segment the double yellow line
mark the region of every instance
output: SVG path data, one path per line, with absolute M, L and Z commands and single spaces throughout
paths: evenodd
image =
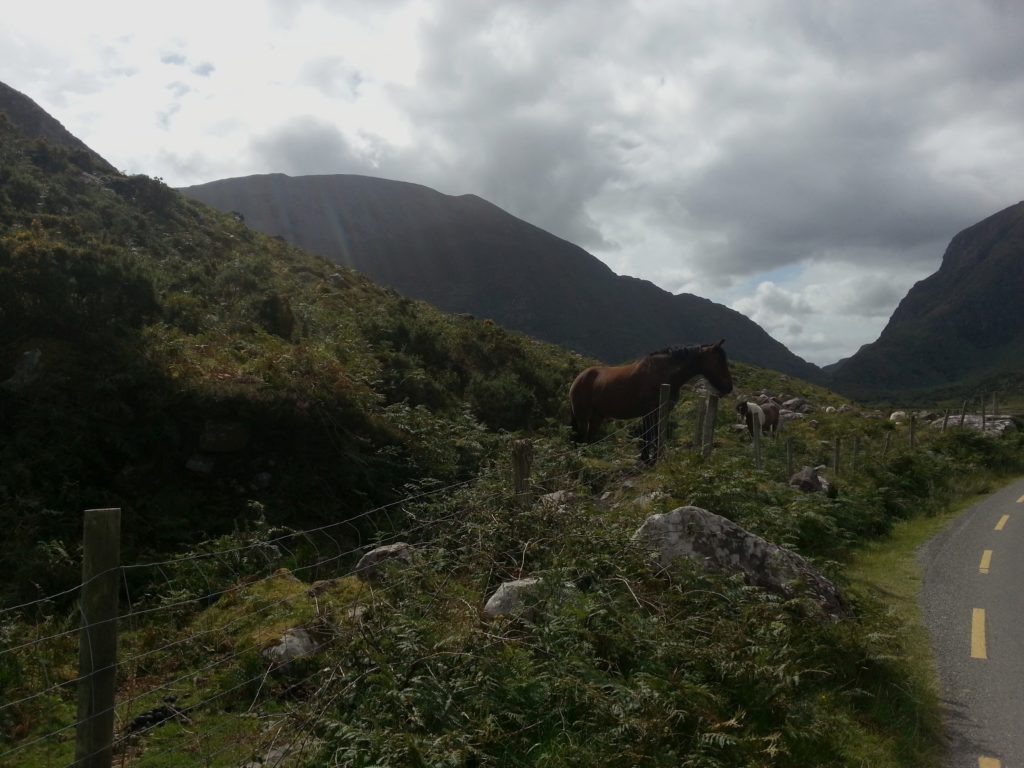
M 975 607 L 972 611 L 971 634 L 971 657 L 977 659 L 987 659 L 985 624 L 985 609 Z M 987 549 L 983 551 L 979 567 L 979 574 L 986 574 L 990 573 L 993 550 Z M 1005 527 L 1010 518 L 1010 514 L 1004 514 L 999 519 L 994 528 L 995 531 L 1002 531 Z M 1017 503 L 1024 503 L 1024 495 L 1017 499 Z
M 972 611 L 971 634 L 971 657 L 977 659 L 987 659 L 985 619 L 985 609 L 975 607 Z M 992 550 L 988 549 L 983 551 L 979 567 L 979 574 L 988 574 L 991 568 Z M 983 756 L 978 756 L 978 768 L 1001 768 L 1001 761 L 995 758 Z M 1005 527 L 1010 518 L 1010 514 L 1003 514 L 995 525 L 994 531 L 1002 531 Z M 1016 500 L 1018 504 L 1024 504 L 1024 494 Z

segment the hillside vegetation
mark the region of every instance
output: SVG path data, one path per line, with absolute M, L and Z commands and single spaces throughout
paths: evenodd
M 482 321 L 443 315 L 181 197 L 155 179 L 111 173 L 85 151 L 39 142 L 0 117 L 0 567 L 0 766 L 66 766 L 74 760 L 80 510 L 113 505 L 124 509 L 115 764 L 126 766 L 434 766 L 936 766 L 941 728 L 926 656 L 905 643 L 905 628 L 880 596 L 848 584 L 845 565 L 865 540 L 884 536 L 903 519 L 933 513 L 1023 467 L 1021 438 L 923 428 L 911 450 L 906 428 L 863 412 L 825 412 L 848 403 L 829 391 L 765 370 L 734 364 L 737 392 L 804 396 L 815 412 L 787 426 L 798 466 L 827 464 L 835 438 L 860 441 L 827 493 L 804 493 L 789 486 L 782 441 L 767 446 L 764 468 L 754 468 L 749 437 L 733 428 L 731 402 L 725 400 L 713 454 L 705 460 L 691 443 L 700 393 L 688 387 L 674 413 L 667 456 L 655 468 L 639 467 L 632 427 L 619 423 L 600 443 L 578 447 L 569 440 L 564 395 L 583 359 Z M 803 556 L 846 591 L 851 617 L 832 621 L 803 593 L 788 598 L 681 560 L 660 568 L 630 538 L 646 517 L 684 504 L 699 505 Z M 503 581 L 542 578 L 524 613 L 489 619 L 482 607 Z M 510 444 L 527 436 L 533 445 L 532 494 L 565 494 L 528 501 L 512 493 Z M 394 562 L 371 581 L 355 573 L 368 547 L 402 541 L 414 547 L 410 562 Z M 299 629 L 313 640 L 313 650 L 286 660 L 270 652 Z
M 566 419 L 565 390 L 582 358 L 483 322 L 451 317 L 243 226 L 237 220 L 182 197 L 155 179 L 106 172 L 90 153 L 28 138 L 0 115 L 0 383 L 0 564 L 6 575 L 0 591 L 13 599 L 30 598 L 72 578 L 82 509 L 120 505 L 126 512 L 127 556 L 178 547 L 233 528 L 258 501 L 271 521 L 303 525 L 333 520 L 403 495 L 411 485 L 442 484 L 474 475 L 496 430 L 521 429 Z

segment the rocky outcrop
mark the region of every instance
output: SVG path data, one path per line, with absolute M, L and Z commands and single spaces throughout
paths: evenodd
M 684 557 L 698 562 L 708 570 L 743 574 L 747 582 L 789 598 L 805 595 L 813 599 L 826 615 L 836 618 L 848 617 L 851 611 L 839 590 L 803 557 L 752 534 L 725 518 L 698 507 L 688 506 L 648 518 L 632 537 L 635 543 L 654 552 L 661 566 L 666 566 L 677 558 Z
M 962 428 L 969 429 L 981 432 L 984 434 L 997 436 L 1009 432 L 1017 430 L 1018 426 L 1014 419 L 1007 415 L 986 416 L 984 423 L 980 414 L 965 414 Z M 946 425 L 948 430 L 960 426 L 959 416 L 950 416 Z M 941 429 L 943 425 L 943 419 L 939 418 L 931 423 L 931 428 Z

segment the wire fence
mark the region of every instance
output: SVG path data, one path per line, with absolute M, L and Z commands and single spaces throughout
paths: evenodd
M 30 755 L 36 763 L 57 766 L 108 765 L 112 753 L 127 765 L 142 755 L 144 739 L 166 724 L 182 726 L 175 742 L 145 747 L 145 760 L 157 762 L 175 752 L 187 752 L 210 766 L 238 743 L 218 743 L 217 737 L 238 728 L 237 715 L 195 728 L 193 716 L 224 699 L 249 701 L 245 713 L 253 712 L 268 681 L 296 666 L 299 672 L 286 678 L 289 691 L 315 683 L 318 690 L 329 690 L 337 669 L 304 669 L 305 655 L 267 654 L 268 648 L 304 633 L 322 647 L 339 628 L 327 614 L 357 626 L 360 611 L 375 599 L 374 584 L 358 557 L 373 548 L 412 542 L 421 558 L 443 550 L 451 563 L 490 551 L 478 541 L 449 544 L 466 513 L 459 495 L 472 489 L 472 506 L 506 508 L 517 503 L 522 478 L 499 477 L 497 465 L 490 474 L 409 495 L 342 520 L 304 530 L 263 532 L 248 542 L 171 558 L 105 567 L 78 584 L 42 598 L 0 608 L 0 620 L 85 593 L 98 582 L 116 573 L 118 610 L 113 618 L 93 622 L 85 615 L 40 622 L 36 638 L 16 640 L 4 636 L 0 654 L 0 683 L 6 671 L 30 669 L 34 684 L 22 684 L 23 694 L 0 701 L 0 724 L 7 732 L 0 744 L 0 766 L 23 765 Z M 543 454 L 545 488 L 565 487 L 579 480 L 581 461 L 629 438 L 635 427 L 627 424 L 595 442 Z M 295 754 L 315 743 L 314 724 L 343 692 L 335 692 L 312 710 L 281 714 L 276 735 L 260 749 L 281 757 Z M 841 437 L 832 438 L 832 474 L 853 473 L 868 452 L 882 458 L 898 438 L 914 449 L 915 425 L 911 419 L 907 435 L 891 431 L 874 443 L 850 440 L 847 454 L 840 453 Z M 92 658 L 91 637 L 106 624 L 123 637 L 114 661 L 70 674 L 75 653 Z M 792 473 L 797 458 L 817 458 L 830 451 L 823 440 L 804 446 L 800 457 L 785 432 L 767 444 L 776 468 Z M 94 701 L 86 716 L 69 716 L 71 691 L 90 697 L 90 681 L 105 673 L 118 679 L 118 696 L 107 703 Z M 72 750 L 72 735 L 102 718 L 115 717 L 114 737 L 99 748 Z M 698 410 L 692 448 L 705 455 L 715 438 L 714 397 Z M 19 736 L 20 712 L 53 708 L 53 723 Z M 669 410 L 661 408 L 644 415 L 642 422 L 664 435 Z M 515 573 L 515 564 L 490 563 L 490 572 L 481 575 L 483 593 L 498 574 Z M 389 588 L 423 588 L 418 571 L 389 579 Z M 358 520 L 370 529 L 353 545 L 337 533 Z M 612 469 L 623 479 L 643 471 L 643 465 L 634 462 Z M 450 573 L 435 588 L 434 598 L 439 600 Z M 212 606 L 205 623 L 194 620 Z M 281 741 L 285 730 L 296 735 L 289 741 Z M 179 705 L 179 695 L 196 699 Z M 274 630 L 257 630 L 262 621 Z M 206 685 L 214 691 L 200 696 Z
M 34 600 L 0 608 L 0 620 L 26 615 L 32 610 L 82 597 L 97 583 L 116 575 L 119 609 L 112 618 L 95 621 L 82 614 L 40 622 L 38 636 L 27 639 L 2 638 L 0 669 L 28 670 L 38 684 L 21 695 L 0 700 L 0 724 L 6 732 L 0 743 L 0 766 L 23 765 L 29 757 L 40 764 L 59 766 L 108 765 L 114 751 L 122 761 L 145 736 L 166 723 L 189 724 L 189 715 L 264 682 L 293 663 L 292 657 L 273 660 L 265 656 L 269 639 L 261 632 L 234 643 L 235 638 L 256 622 L 294 615 L 294 604 L 310 598 L 309 584 L 298 579 L 319 576 L 338 582 L 361 577 L 358 556 L 368 551 L 367 537 L 375 548 L 411 540 L 420 552 L 429 552 L 433 540 L 464 513 L 455 502 L 443 514 L 418 514 L 417 506 L 438 505 L 438 499 L 456 499 L 460 492 L 485 483 L 480 477 L 404 496 L 339 521 L 303 530 L 275 532 L 246 543 L 164 559 L 104 567 L 74 586 Z M 66 712 L 73 695 L 96 697 L 89 684 L 102 674 L 117 675 L 120 694 L 108 704 L 94 702 L 86 716 L 64 718 L 64 722 L 18 739 L 19 713 L 50 708 Z M 629 437 L 634 427 L 627 425 L 606 434 L 601 440 L 542 456 L 546 466 L 572 467 L 560 473 L 547 472 L 543 480 L 546 486 L 559 486 L 577 477 L 579 461 Z M 115 661 L 70 674 L 75 651 L 92 658 L 92 639 L 107 626 L 123 640 Z M 195 617 L 203 609 L 237 599 L 245 600 L 244 609 L 200 628 L 188 626 L 155 642 L 144 639 L 157 630 L 166 634 L 177 616 Z M 176 705 L 174 695 L 195 689 L 194 680 L 244 668 L 256 658 L 257 671 L 189 704 Z M 73 736 L 99 719 L 116 715 L 115 741 L 93 750 L 72 749 Z M 473 497 L 475 506 L 500 505 L 516 501 L 515 485 L 491 476 L 489 493 Z M 199 754 L 216 731 L 206 728 L 191 734 L 185 743 L 147 754 L 147 760 L 181 749 Z M 316 609 L 305 621 L 287 622 L 291 634 L 323 632 L 323 615 Z M 159 682 L 146 683 L 146 677 L 204 654 L 208 660 L 178 675 L 163 675 Z M 352 531 L 357 521 L 370 529 L 349 545 L 336 531 Z M 261 588 L 274 586 L 275 580 L 288 586 L 258 599 Z M 447 549 L 449 557 L 473 550 L 474 543 Z M 291 685 L 297 687 L 324 673 L 317 669 Z M 132 583 L 149 583 L 144 595 L 133 594 Z M 230 719 L 214 727 L 223 731 L 233 728 Z M 623 476 L 640 471 L 632 464 L 621 472 Z M 659 412 L 644 415 L 645 423 Z

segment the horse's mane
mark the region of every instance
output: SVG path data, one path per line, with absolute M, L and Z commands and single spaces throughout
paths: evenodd
M 650 352 L 645 356 L 648 357 L 663 355 L 678 356 L 688 355 L 696 352 L 700 349 L 699 345 L 688 345 L 682 347 L 674 346 L 666 347 L 662 349 Z

